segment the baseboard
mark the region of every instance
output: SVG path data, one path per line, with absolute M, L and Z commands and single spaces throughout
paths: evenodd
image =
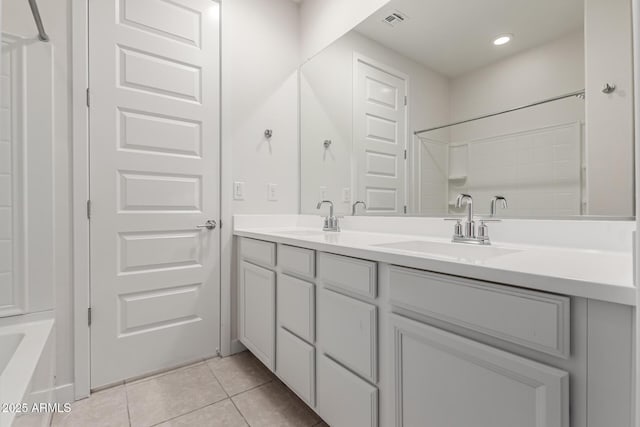
M 75 401 L 74 383 L 67 383 L 69 384 L 60 385 L 55 388 L 55 401 L 58 403 L 69 403 Z
M 239 339 L 235 339 L 231 341 L 231 345 L 230 350 L 231 351 L 230 355 L 234 354 L 239 353 L 246 350 L 246 347 L 241 343 Z

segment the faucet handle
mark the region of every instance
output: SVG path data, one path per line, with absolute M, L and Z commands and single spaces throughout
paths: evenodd
M 488 241 L 488 227 L 485 222 L 486 221 L 481 220 L 478 229 L 478 238 L 483 240 L 487 239 Z
M 459 218 L 454 226 L 454 236 L 459 237 L 463 237 L 463 227 L 460 219 Z

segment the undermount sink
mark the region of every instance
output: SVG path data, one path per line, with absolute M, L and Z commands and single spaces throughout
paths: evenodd
M 302 237 L 322 236 L 326 234 L 324 231 L 314 230 L 285 230 L 283 231 L 279 231 L 279 234 L 286 235 Z
M 417 252 L 431 255 L 435 257 L 459 260 L 476 261 L 480 262 L 497 257 L 521 252 L 521 250 L 501 248 L 490 246 L 474 246 L 457 243 L 446 243 L 423 241 L 404 241 L 402 242 L 389 243 L 373 245 L 382 248 L 394 249 L 412 252 Z

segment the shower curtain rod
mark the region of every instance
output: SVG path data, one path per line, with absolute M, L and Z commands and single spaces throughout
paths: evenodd
M 585 89 L 577 91 L 546 99 L 522 106 L 513 108 L 506 110 L 476 117 L 469 119 L 443 125 L 426 129 L 418 130 L 414 132 L 414 135 L 418 136 L 423 133 L 441 129 L 457 125 L 492 117 L 499 115 L 524 109 L 571 97 L 584 97 Z
M 49 38 L 45 31 L 40 14 L 36 1 L 37 0 L 28 0 L 33 16 L 36 25 L 38 30 L 38 38 L 44 42 L 48 42 Z

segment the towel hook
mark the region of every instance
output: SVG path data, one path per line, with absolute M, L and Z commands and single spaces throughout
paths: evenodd
M 614 84 L 606 83 L 602 90 L 602 92 L 606 94 L 610 94 L 614 92 L 616 89 L 616 85 Z

